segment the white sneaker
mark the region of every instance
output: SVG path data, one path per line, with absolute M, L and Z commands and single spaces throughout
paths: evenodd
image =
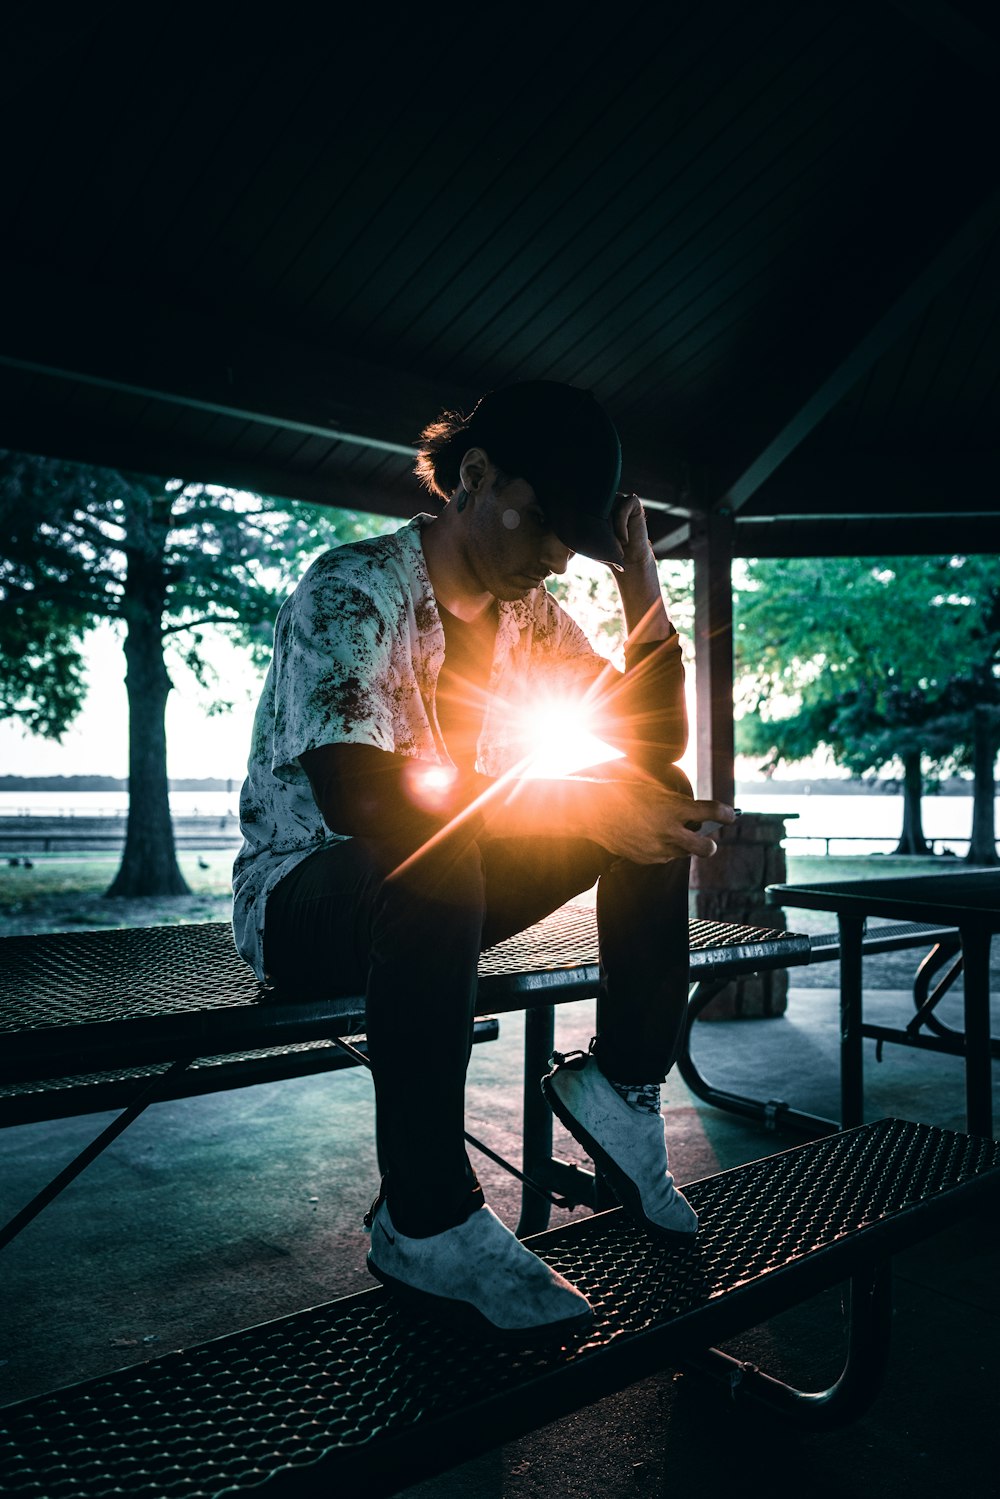
M 487 1205 L 476 1209 L 464 1223 L 424 1239 L 405 1236 L 394 1227 L 384 1199 L 373 1213 L 367 1267 L 378 1280 L 428 1314 L 506 1338 L 564 1335 L 582 1330 L 591 1324 L 593 1314 L 589 1302 L 578 1290 L 522 1244 Z
M 552 1058 L 553 1070 L 542 1079 L 542 1091 L 557 1117 L 587 1152 L 608 1181 L 625 1210 L 662 1238 L 691 1241 L 699 1225 L 696 1213 L 675 1184 L 669 1169 L 663 1115 L 633 1109 L 609 1083 L 592 1055 L 577 1051 L 565 1057 L 556 1052 Z

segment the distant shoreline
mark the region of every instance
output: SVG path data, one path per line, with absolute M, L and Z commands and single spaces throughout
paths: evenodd
M 809 778 L 781 779 L 776 777 L 769 780 L 737 781 L 737 795 L 833 795 L 898 796 L 901 792 L 901 782 L 890 781 L 831 778 Z M 33 777 L 0 775 L 0 792 L 52 792 L 56 793 L 103 792 L 128 792 L 128 779 L 93 775 Z M 180 792 L 200 791 L 238 793 L 244 778 L 243 773 L 232 778 L 171 778 L 168 783 L 169 790 Z M 952 777 L 941 782 L 936 789 L 926 792 L 924 796 L 972 796 L 972 778 Z
M 27 777 L 6 775 L 0 777 L 0 792 L 128 792 L 128 779 L 102 776 L 67 776 Z M 238 791 L 245 777 L 241 775 L 228 780 L 219 778 L 173 778 L 168 781 L 168 790 L 173 791 Z

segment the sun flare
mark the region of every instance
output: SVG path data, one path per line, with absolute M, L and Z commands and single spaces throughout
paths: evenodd
M 529 757 L 524 772 L 526 778 L 558 779 L 590 766 L 621 758 L 624 754 L 592 733 L 591 718 L 587 705 L 574 700 L 555 699 L 535 706 L 523 716 L 523 731 Z

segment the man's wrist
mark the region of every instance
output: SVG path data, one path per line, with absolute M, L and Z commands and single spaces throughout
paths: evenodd
M 646 560 L 615 574 L 629 637 L 629 644 L 652 642 L 668 638 L 674 631 L 666 610 L 654 557 L 650 548 Z

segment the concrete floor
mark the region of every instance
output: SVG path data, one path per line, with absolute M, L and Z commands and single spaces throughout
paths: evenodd
M 266 1085 L 153 1107 L 3 1254 L 0 1402 L 13 1401 L 367 1287 L 361 1217 L 376 1188 L 370 1079 L 360 1071 Z M 809 1436 L 749 1416 L 672 1370 L 406 1492 L 410 1499 L 523 1499 L 545 1492 L 598 1499 L 650 1499 L 661 1495 L 808 1492 L 813 1496 L 933 1496 L 993 1492 L 1000 1454 L 998 1217 L 980 1215 L 897 1257 L 893 1355 L 886 1384 L 868 1415 L 845 1431 Z M 696 1033 L 696 1056 L 712 1080 L 830 1114 L 837 1108 L 837 1003 L 834 989 L 793 987 L 787 1016 L 779 1020 L 702 1024 Z M 868 1118 L 889 1114 L 963 1128 L 962 1067 L 955 1059 L 889 1047 L 880 1066 L 866 1053 Z M 674 1074 L 666 1086 L 672 1164 L 685 1182 L 797 1142 L 695 1103 Z M 843 1325 L 838 1292 L 741 1337 L 735 1350 L 787 1378 L 823 1385 L 836 1374 Z M 503 1019 L 500 1039 L 474 1053 L 468 1099 L 469 1127 L 493 1147 L 518 1159 L 521 1016 Z M 106 1115 L 11 1128 L 4 1132 L 0 1216 L 4 1221 L 97 1132 Z M 517 1184 L 486 1161 L 481 1172 L 491 1203 L 510 1224 L 517 1218 Z M 594 1007 L 585 1002 L 559 1011 L 557 1046 L 586 1045 Z M 912 1004 L 905 991 L 877 988 L 866 998 L 867 1017 L 900 1019 Z M 557 1154 L 582 1160 L 576 1144 L 558 1128 Z

